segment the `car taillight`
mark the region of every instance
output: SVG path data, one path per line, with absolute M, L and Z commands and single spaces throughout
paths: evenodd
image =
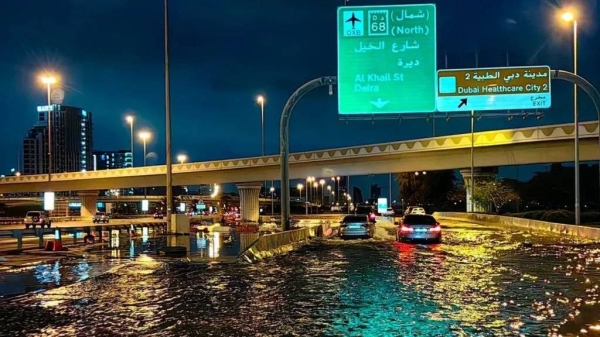
M 439 232 L 441 231 L 441 227 L 439 223 L 436 223 L 436 226 L 430 229 L 430 231 L 435 232 Z
M 413 228 L 402 225 L 400 229 L 402 233 L 403 232 L 411 232 L 415 230 Z

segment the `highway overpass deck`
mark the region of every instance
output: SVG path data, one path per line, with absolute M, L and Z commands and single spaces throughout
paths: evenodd
M 425 170 L 456 169 L 470 166 L 471 133 L 430 138 L 290 154 L 290 179 L 302 179 L 309 175 L 316 176 L 356 175 Z M 474 134 L 475 167 L 530 164 L 573 161 L 572 143 L 574 131 L 572 123 L 515 129 L 480 132 Z M 97 171 L 52 174 L 50 182 L 47 174 L 0 178 L 0 193 L 96 190 L 118 188 L 164 186 L 165 165 L 156 166 Z M 279 156 L 259 157 L 173 165 L 173 185 L 183 185 L 278 180 L 280 176 L 280 163 Z M 579 125 L 581 161 L 598 160 L 598 122 L 586 122 Z

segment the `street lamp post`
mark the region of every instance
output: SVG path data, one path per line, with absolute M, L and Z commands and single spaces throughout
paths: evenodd
M 142 140 L 143 144 L 143 166 L 145 167 L 147 164 L 147 142 L 151 136 L 151 133 L 148 131 L 141 131 L 139 134 L 139 138 Z M 144 187 L 144 198 L 148 197 L 147 196 L 147 189 L 148 188 Z
M 337 183 L 337 187 L 336 194 L 338 197 L 339 198 L 340 181 L 340 177 L 338 175 L 336 178 Z
M 270 190 L 272 202 L 271 203 L 271 214 L 273 217 L 274 213 L 274 193 L 275 189 L 273 185 L 272 187 L 271 185 Z
M 575 83 L 574 88 L 574 99 L 573 103 L 574 113 L 574 161 L 575 185 L 574 190 L 575 196 L 575 225 L 580 225 L 580 184 L 579 143 L 579 124 L 578 101 L 578 87 Z M 564 21 L 573 23 L 573 72 L 576 76 L 578 72 L 578 23 L 573 12 L 566 12 L 561 15 L 561 17 Z
M 312 184 L 311 184 L 314 180 L 315 178 L 311 176 L 308 176 L 306 180 L 306 204 L 307 202 L 306 210 L 306 214 L 308 214 L 308 203 L 310 203 L 312 195 L 312 191 L 311 193 L 312 188 Z
M 319 182 L 319 183 L 321 187 L 321 206 L 323 206 L 324 202 L 324 188 L 325 180 L 323 179 L 322 178 Z
M 264 112 L 264 108 L 265 98 L 261 95 L 259 95 L 256 100 L 258 104 L 259 103 L 261 111 L 261 152 L 262 156 L 265 156 L 265 133 Z
M 304 185 L 299 183 L 298 185 L 297 183 L 297 188 L 299 192 L 299 199 L 301 202 L 302 198 L 302 190 L 304 186 L 302 186 Z M 306 207 L 306 201 L 305 203 L 305 209 Z M 306 211 L 307 213 L 307 210 Z
M 350 213 L 350 204 L 352 199 L 350 195 L 347 195 L 347 211 L 349 215 Z
M 132 168 L 134 165 L 134 117 L 130 115 L 129 115 L 125 117 L 127 122 L 130 126 L 130 149 L 132 157 Z
M 169 23 L 168 0 L 164 0 L 164 77 L 165 89 L 164 93 L 165 101 L 165 127 L 166 149 L 165 154 L 166 160 L 165 164 L 166 170 L 166 190 L 167 222 L 170 232 L 171 219 L 171 215 L 174 211 L 173 206 L 172 172 L 172 160 L 171 113 L 170 81 L 169 48 Z
M 53 166 L 52 145 L 52 115 L 54 109 L 51 102 L 51 85 L 57 82 L 56 78 L 52 76 L 42 76 L 41 81 L 45 84 L 47 89 L 47 95 L 48 117 L 47 125 L 48 137 L 48 179 L 50 182 L 52 171 Z
M 265 100 L 264 96 L 260 95 L 256 98 L 257 103 L 260 105 L 261 117 L 261 156 L 265 157 L 265 129 L 264 108 Z M 262 185 L 266 187 L 266 181 L 264 181 Z
M 177 160 L 178 160 L 180 164 L 184 164 L 188 157 L 186 157 L 188 156 L 184 154 L 180 154 L 177 156 Z

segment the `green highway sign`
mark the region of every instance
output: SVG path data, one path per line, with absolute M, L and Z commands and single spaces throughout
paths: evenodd
M 417 5 L 370 6 L 346 6 L 338 8 L 337 22 L 338 27 L 338 103 L 340 115 L 367 115 L 406 113 L 436 112 L 437 74 L 436 23 L 436 7 L 432 4 L 419 4 Z

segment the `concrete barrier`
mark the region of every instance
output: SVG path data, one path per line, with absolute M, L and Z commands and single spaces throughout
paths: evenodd
M 277 233 L 264 235 L 258 238 L 253 244 L 240 254 L 240 256 L 244 256 L 251 261 L 261 260 L 262 259 L 293 250 L 295 244 L 308 241 L 311 237 L 311 230 L 308 228 L 302 228 L 300 229 Z
M 508 227 L 533 231 L 541 231 L 550 232 L 562 235 L 566 235 L 590 239 L 600 239 L 600 228 L 562 224 L 529 219 L 519 218 L 488 214 L 472 213 L 444 212 L 436 212 L 432 215 L 439 220 L 447 220 L 464 221 L 472 223 L 495 227 Z

